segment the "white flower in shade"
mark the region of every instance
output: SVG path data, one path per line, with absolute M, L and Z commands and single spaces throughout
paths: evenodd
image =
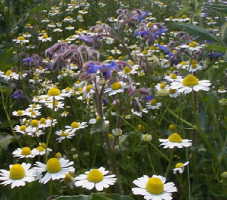
M 29 126 L 23 125 L 16 125 L 14 129 L 15 131 L 22 134 L 26 134 L 32 136 L 34 132 L 36 129 Z
M 120 81 L 112 83 L 111 87 L 107 88 L 106 88 L 104 92 L 107 93 L 108 93 L 109 96 L 112 96 L 119 93 L 123 93 L 124 91 L 125 86 L 126 86 L 124 82 L 121 82 Z
M 23 186 L 25 186 L 26 182 L 31 182 L 35 180 L 35 177 L 33 169 L 31 169 L 31 164 L 21 163 L 23 164 L 16 164 L 10 165 L 9 170 L 10 171 L 4 170 L 5 169 L 0 170 L 0 181 L 2 181 L 0 184 L 7 185 L 11 185 L 11 188 Z
M 170 87 L 171 89 L 175 89 L 179 92 L 185 94 L 187 94 L 193 91 L 197 92 L 201 90 L 205 91 L 209 91 L 210 87 L 211 84 L 209 80 L 199 80 L 198 78 L 191 74 L 189 74 L 183 79 L 179 81 L 176 81 L 172 82 Z
M 153 110 L 160 109 L 160 108 L 162 104 L 161 103 L 156 100 L 158 99 L 154 99 L 150 100 L 146 105 L 146 108 L 149 109 Z
M 170 82 L 177 81 L 175 80 L 180 80 L 183 78 L 181 76 L 177 76 L 177 74 L 173 73 L 170 74 L 165 76 L 164 79 Z
M 160 139 L 158 140 L 162 143 L 160 145 L 164 147 L 162 148 L 169 148 L 171 149 L 175 147 L 179 148 L 188 147 L 192 146 L 192 141 L 188 139 L 184 139 L 177 133 L 173 133 L 167 138 L 169 139 Z
M 189 161 L 188 161 L 184 163 L 180 162 L 176 164 L 174 169 L 173 170 L 174 175 L 175 174 L 178 173 L 182 174 L 184 171 L 184 167 L 188 165 L 189 163 Z
M 31 151 L 37 156 L 38 155 L 45 155 L 47 152 L 47 154 L 53 150 L 49 148 L 48 149 L 45 143 L 39 143 L 39 146 L 38 146 Z
M 62 178 L 66 177 L 64 176 L 70 172 L 74 172 L 75 170 L 75 168 L 73 166 L 73 162 L 65 159 L 63 158 L 51 158 L 46 162 L 48 163 L 44 164 L 40 162 L 36 162 L 36 166 L 38 167 L 35 167 L 36 172 L 41 174 L 45 172 L 46 172 L 44 176 L 40 178 L 39 182 L 45 184 L 49 181 L 52 180 L 64 179 Z
M 89 190 L 92 190 L 94 187 L 97 191 L 101 191 L 105 188 L 108 188 L 109 186 L 114 184 L 116 181 L 115 175 L 106 175 L 110 172 L 108 171 L 106 171 L 105 168 L 101 167 L 98 169 L 92 169 L 80 175 L 75 178 L 75 186 L 77 186 L 85 188 Z
M 49 34 L 46 33 L 41 34 L 38 38 L 38 40 L 39 40 L 43 42 L 53 41 L 52 40 L 52 38 L 47 35 Z
M 14 116 L 20 117 L 25 115 L 25 111 L 23 110 L 16 110 L 18 111 L 13 111 L 12 114 Z
M 64 140 L 66 139 L 70 139 L 74 136 L 75 136 L 74 132 L 66 130 L 58 130 L 60 131 L 56 131 L 55 134 L 59 136 L 56 140 L 60 143 Z
M 18 80 L 19 78 L 19 74 L 17 74 L 17 73 L 10 70 L 7 70 L 7 71 L 3 73 L 4 72 L 0 73 L 0 77 L 6 80 L 7 81 L 11 79 Z M 26 74 L 22 75 L 24 77 L 27 75 L 24 75 Z
M 172 194 L 173 192 L 177 192 L 177 188 L 176 188 L 174 183 L 170 182 L 166 182 L 166 178 L 165 178 L 161 176 L 154 175 L 151 177 L 146 176 L 148 175 L 144 175 L 144 176 L 133 181 L 133 183 L 138 187 L 132 188 L 132 190 L 133 194 L 138 195 L 143 195 L 145 200 L 171 200 L 172 198 Z
M 23 158 L 31 158 L 35 157 L 35 155 L 33 151 L 32 151 L 30 147 L 24 147 L 22 148 L 18 148 L 12 153 L 14 157 Z
M 65 126 L 67 132 L 68 131 L 75 133 L 77 130 L 85 128 L 88 126 L 87 123 L 88 122 L 80 122 L 82 123 L 78 122 L 74 121 L 75 122 L 72 122 L 70 126 Z
M 24 36 L 20 36 L 15 39 L 12 40 L 15 42 L 17 43 L 15 44 L 24 44 L 29 43 L 29 39 L 28 41 Z
M 25 115 L 31 117 L 31 118 L 35 118 L 41 115 L 41 114 L 38 110 L 31 108 L 27 108 L 25 111 Z

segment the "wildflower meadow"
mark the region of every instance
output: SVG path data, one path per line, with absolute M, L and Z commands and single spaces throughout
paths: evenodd
M 16 0 L 0 0 L 0 200 L 169 200 L 227 200 L 227 2 L 223 0 Z

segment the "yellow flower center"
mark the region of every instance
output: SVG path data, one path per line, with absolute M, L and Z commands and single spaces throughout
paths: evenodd
M 18 110 L 17 113 L 17 115 L 22 116 L 24 114 L 23 110 Z
M 183 82 L 184 87 L 185 86 L 191 87 L 199 84 L 199 79 L 197 79 L 194 75 L 190 74 L 188 75 L 184 78 L 182 84 Z
M 165 82 L 161 82 L 163 83 L 160 83 L 160 88 L 163 89 L 166 87 L 166 83 Z
M 182 162 L 178 163 L 175 165 L 175 168 L 180 168 L 184 166 L 184 163 L 180 163 Z
M 27 156 L 25 155 L 30 155 L 31 154 L 31 150 L 30 147 L 24 147 L 20 150 L 22 150 L 21 153 L 21 154 Z
M 111 87 L 113 90 L 117 90 L 122 88 L 122 86 L 120 82 L 116 82 L 112 84 Z
M 80 124 L 79 122 L 72 122 L 71 125 L 72 128 L 79 128 Z
M 171 134 L 168 138 L 168 139 L 170 142 L 181 143 L 182 142 L 182 138 L 178 133 L 175 133 Z
M 169 92 L 171 94 L 175 94 L 176 93 L 176 89 L 170 89 Z
M 36 149 L 40 152 L 45 151 L 45 148 L 44 147 L 40 145 L 41 146 L 36 147 Z
M 5 73 L 6 76 L 10 76 L 13 72 L 11 70 L 7 70 Z
M 198 43 L 194 41 L 193 41 L 188 44 L 190 47 L 194 47 L 198 46 Z
M 25 37 L 24 36 L 20 36 L 16 38 L 18 39 L 17 40 L 21 41 L 25 40 Z
M 31 124 L 33 127 L 38 127 L 39 123 L 39 121 L 37 120 L 33 120 L 32 119 Z
M 50 173 L 55 173 L 59 172 L 62 168 L 61 169 L 61 165 L 58 159 L 56 158 L 52 158 L 48 160 L 46 166 L 46 170 Z
M 21 164 L 15 164 L 11 166 L 10 169 L 10 179 L 16 180 L 23 179 L 25 176 L 25 171 Z
M 87 85 L 86 88 L 86 92 L 89 92 L 93 87 L 93 85 L 91 84 L 89 85 Z
M 186 61 L 182 61 L 178 64 L 183 65 L 187 65 L 187 62 Z
M 45 118 L 41 118 L 40 121 L 41 124 L 45 124 L 46 123 L 46 119 Z
M 48 39 L 48 34 L 46 33 L 44 33 L 42 37 L 46 39 L 47 37 Z
M 101 171 L 97 169 L 93 169 L 88 173 L 87 178 L 87 180 L 91 182 L 97 183 L 103 180 L 104 176 L 102 172 L 99 172 Z
M 48 96 L 56 96 L 60 95 L 60 90 L 57 88 L 52 88 L 48 90 Z
M 124 69 L 124 73 L 128 74 L 129 73 L 130 73 L 132 69 L 130 67 L 126 66 Z
M 158 195 L 159 194 L 163 193 L 164 189 L 164 184 L 161 179 L 156 177 L 151 177 L 153 178 L 149 178 L 146 184 L 146 189 L 149 193 Z
M 176 79 L 177 77 L 177 75 L 175 74 L 170 74 L 170 78 L 172 79 Z
M 23 126 L 20 126 L 19 130 L 20 128 L 20 131 L 25 131 L 27 127 L 25 125 L 21 125 Z
M 192 68 L 196 68 L 198 63 L 196 60 L 192 60 L 191 63 Z
M 150 102 L 151 105 L 156 105 L 158 101 L 156 99 L 152 99 Z
M 60 135 L 61 136 L 65 137 L 69 135 L 69 133 L 62 131 Z

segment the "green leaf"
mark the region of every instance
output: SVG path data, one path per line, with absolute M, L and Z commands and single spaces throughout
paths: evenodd
M 82 195 L 66 196 L 61 196 L 56 198 L 56 200 L 133 200 L 132 198 L 126 195 L 115 194 L 114 192 L 114 194 L 98 193 L 94 193 L 90 195 Z
M 133 198 L 129 197 L 131 196 L 116 194 L 107 194 L 107 196 L 111 198 L 113 200 L 133 200 Z
M 195 25 L 189 24 L 184 24 L 180 23 L 178 24 L 174 24 L 176 27 L 177 28 L 190 34 L 198 37 L 199 39 L 204 40 L 209 40 L 214 41 L 220 43 L 219 37 L 218 39 L 216 36 L 205 29 L 201 27 Z
M 207 47 L 207 49 L 211 50 L 225 53 L 227 51 L 227 47 L 217 44 L 209 44 L 205 47 Z
M 56 200 L 91 200 L 91 196 L 89 195 L 75 195 L 73 196 L 61 196 L 56 198 Z

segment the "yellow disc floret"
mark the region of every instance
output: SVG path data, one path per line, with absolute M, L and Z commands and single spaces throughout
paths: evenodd
M 56 158 L 51 158 L 47 161 L 46 168 L 47 172 L 52 173 L 56 173 L 60 171 L 61 171 L 62 167 L 61 169 L 61 165 L 58 159 Z
M 175 168 L 180 168 L 184 167 L 184 163 L 180 163 L 182 162 L 178 163 L 175 165 Z
M 122 86 L 120 82 L 114 82 L 111 86 L 111 87 L 113 90 L 117 90 L 122 88 Z
M 52 88 L 48 90 L 48 96 L 56 96 L 60 95 L 60 90 L 57 88 Z
M 124 66 L 124 73 L 128 74 L 129 73 L 130 73 L 132 69 L 130 67 L 126 66 L 125 68 Z
M 150 102 L 151 105 L 155 105 L 159 102 L 155 99 L 152 99 Z
M 21 150 L 21 154 L 27 156 L 25 155 L 30 155 L 31 153 L 31 148 L 29 147 L 23 147 Z
M 39 121 L 37 120 L 31 120 L 31 122 L 30 122 L 33 127 L 38 127 L 39 123 Z
M 186 76 L 183 80 L 183 85 L 186 86 L 191 87 L 199 84 L 199 81 L 194 75 L 190 74 Z
M 182 142 L 182 138 L 178 133 L 175 133 L 171 134 L 168 138 L 168 139 L 170 142 L 181 143 Z
M 20 164 L 15 164 L 11 166 L 10 169 L 10 174 L 9 172 L 10 179 L 16 180 L 23 179 L 25 176 L 25 171 L 22 165 Z
M 96 169 L 92 169 L 87 175 L 87 180 L 91 182 L 97 183 L 103 180 L 104 176 L 102 172 L 100 170 Z
M 24 125 L 22 125 L 19 127 L 20 131 L 25 131 L 27 127 Z
M 149 178 L 146 184 L 146 189 L 149 193 L 153 194 L 157 194 L 155 195 L 163 193 L 164 189 L 164 184 L 161 179 L 156 177 L 151 177 L 153 178 Z
M 75 121 L 71 123 L 71 127 L 74 128 L 79 128 L 80 127 L 80 123 Z

